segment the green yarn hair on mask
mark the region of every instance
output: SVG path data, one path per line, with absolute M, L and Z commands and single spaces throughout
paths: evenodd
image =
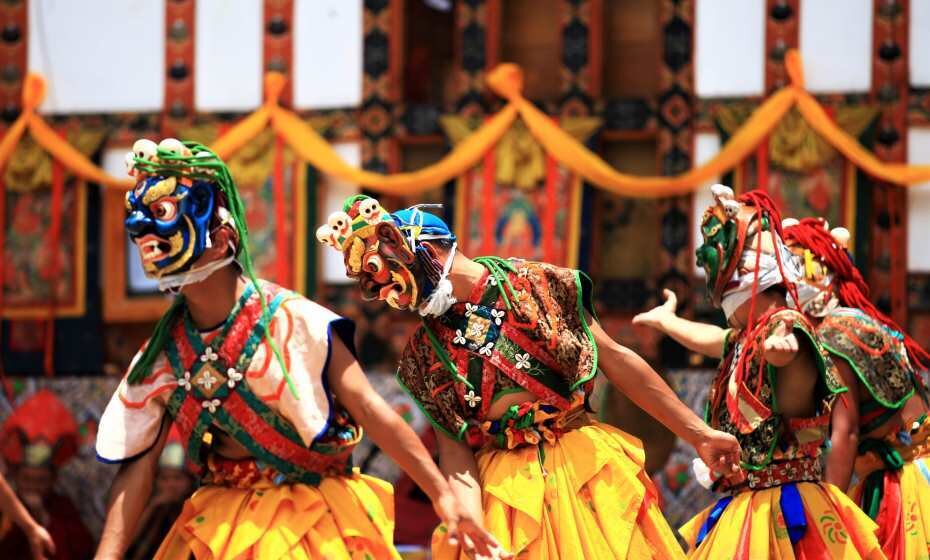
M 227 209 L 234 222 L 239 239 L 236 255 L 236 259 L 246 276 L 253 285 L 260 299 L 263 317 L 267 318 L 268 310 L 267 303 L 255 274 L 249 250 L 248 230 L 245 215 L 245 208 L 226 164 L 214 153 L 199 142 L 182 142 L 192 154 L 188 156 L 158 147 L 155 161 L 134 156 L 135 169 L 146 175 L 154 175 L 212 182 L 226 198 Z M 127 378 L 128 384 L 138 384 L 149 374 L 157 357 L 162 351 L 170 335 L 170 328 L 183 310 L 184 295 L 178 295 L 168 310 L 159 320 L 152 335 L 139 358 L 133 365 Z M 283 373 L 288 386 L 295 398 L 299 398 L 285 363 L 278 347 L 266 329 L 265 336 Z

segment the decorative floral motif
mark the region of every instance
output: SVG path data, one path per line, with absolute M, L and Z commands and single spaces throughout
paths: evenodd
M 191 391 L 192 389 L 191 379 L 191 375 L 190 371 L 185 371 L 183 376 L 184 377 L 178 380 L 178 385 L 183 388 L 187 391 Z
M 239 372 L 234 368 L 230 367 L 227 371 L 227 384 L 229 388 L 234 388 L 237 383 L 243 379 L 243 374 Z
M 495 346 L 493 342 L 489 342 L 483 346 L 479 349 L 479 354 L 490 357 Z
M 200 357 L 200 361 L 204 363 L 216 361 L 219 357 L 217 353 L 213 351 L 212 347 L 209 346 L 205 348 L 204 353 Z
M 460 328 L 455 331 L 455 338 L 453 339 L 453 343 L 459 345 L 465 345 L 467 341 L 462 332 Z
M 505 316 L 505 311 L 501 310 L 494 309 L 490 311 L 495 324 L 499 326 L 502 325 L 503 319 Z
M 197 379 L 196 383 L 202 386 L 206 391 L 210 391 L 214 386 L 220 382 L 219 378 L 212 375 L 211 371 L 205 371 L 202 376 Z
M 489 330 L 490 322 L 487 320 L 477 316 L 472 316 L 469 320 L 468 324 L 466 328 L 465 337 L 477 343 L 482 343 L 487 336 Z
M 466 401 L 470 407 L 475 408 L 482 400 L 481 396 L 475 394 L 474 390 L 470 390 L 464 397 Z
M 210 413 L 213 414 L 216 412 L 217 408 L 221 406 L 221 401 L 215 398 L 211 400 L 206 400 L 201 402 L 203 408 L 209 410 Z
M 471 303 L 466 303 L 465 305 L 466 309 L 465 316 L 469 317 L 479 309 L 479 306 Z
M 530 353 L 526 353 L 522 354 L 516 354 L 515 357 L 516 362 L 515 366 L 519 371 L 524 369 L 528 370 L 531 368 L 530 357 Z

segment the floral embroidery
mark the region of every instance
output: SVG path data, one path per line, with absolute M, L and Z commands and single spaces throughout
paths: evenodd
M 229 388 L 234 388 L 237 383 L 243 379 L 243 374 L 235 370 L 235 368 L 229 368 L 227 371 L 227 377 L 228 379 L 227 384 Z
M 466 303 L 466 309 L 465 316 L 469 318 L 472 314 L 478 310 L 478 305 L 477 305 L 470 303 Z
M 182 387 L 187 391 L 192 391 L 191 379 L 191 375 L 190 371 L 185 371 L 183 378 L 178 380 L 178 385 Z
M 530 353 L 526 353 L 522 354 L 515 354 L 516 363 L 515 367 L 519 370 L 525 369 L 529 370 L 531 368 L 530 359 Z
M 205 390 L 210 391 L 214 385 L 219 383 L 220 379 L 212 375 L 209 371 L 205 371 L 201 377 L 197 380 L 197 384 L 201 385 Z
M 490 342 L 482 346 L 479 350 L 479 354 L 490 357 L 494 348 L 494 342 Z
M 213 398 L 215 399 L 202 401 L 202 406 L 204 409 L 208 409 L 211 414 L 214 414 L 219 406 L 221 405 L 221 401 L 219 399 Z
M 481 396 L 475 394 L 474 390 L 470 390 L 464 397 L 470 407 L 475 408 L 482 399 Z
M 503 324 L 502 323 L 505 313 L 503 310 L 491 309 L 491 314 L 494 320 L 495 324 L 499 326 Z
M 200 361 L 205 363 L 209 361 L 211 362 L 216 361 L 219 357 L 217 353 L 213 351 L 212 347 L 209 346 L 205 348 L 204 353 L 200 357 Z
M 489 321 L 480 317 L 474 316 L 470 319 L 466 329 L 465 337 L 476 342 L 480 342 L 486 339 L 489 329 Z
M 453 339 L 453 343 L 455 344 L 462 345 L 466 344 L 467 341 L 462 332 L 460 328 L 455 331 L 455 338 Z

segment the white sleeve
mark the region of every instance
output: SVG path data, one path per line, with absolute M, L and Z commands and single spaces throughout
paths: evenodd
M 111 398 L 100 420 L 96 441 L 96 452 L 98 460 L 105 463 L 118 463 L 129 462 L 143 455 L 154 446 L 163 428 L 163 419 L 166 412 L 165 405 L 166 399 L 178 384 L 163 353 L 156 360 L 150 376 L 139 384 L 129 385 L 124 377 Z M 141 352 L 133 359 L 133 365 L 139 358 Z
M 273 327 L 274 339 L 288 367 L 288 373 L 296 391 L 297 398 L 287 384 L 281 369 L 267 344 L 261 344 L 253 356 L 247 376 L 249 387 L 268 405 L 274 408 L 292 424 L 300 435 L 305 445 L 310 446 L 317 436 L 326 431 L 332 412 L 332 398 L 326 373 L 331 352 L 331 338 L 352 330 L 352 322 L 303 297 L 295 297 L 284 302 L 275 314 Z M 351 333 L 347 345 L 351 346 Z

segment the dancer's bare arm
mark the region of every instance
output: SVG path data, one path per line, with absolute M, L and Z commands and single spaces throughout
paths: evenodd
M 737 440 L 731 435 L 712 429 L 683 403 L 653 368 L 634 352 L 611 339 L 598 323 L 589 317 L 589 325 L 598 347 L 600 367 L 612 384 L 631 399 L 634 403 L 663 424 L 679 437 L 694 447 L 703 461 L 711 468 L 722 475 L 739 471 L 740 448 Z
M 18 498 L 3 476 L 0 474 L 0 511 L 21 529 L 28 538 L 34 559 L 41 560 L 52 557 L 55 552 L 55 546 L 48 531 L 37 522 Z
M 338 338 L 334 338 L 331 361 L 328 374 L 331 386 L 337 399 L 363 427 L 370 438 L 402 468 L 423 490 L 430 498 L 438 515 L 446 525 L 453 539 L 460 538 L 465 542 L 467 548 L 473 548 L 480 555 L 492 556 L 497 545 L 496 540 L 483 528 L 480 515 L 475 516 L 472 510 L 461 505 L 458 497 L 437 467 L 430 454 L 414 431 L 383 399 L 371 386 L 357 362 L 346 347 Z
M 463 507 L 467 508 L 476 519 L 483 520 L 483 514 L 482 497 L 477 464 L 473 451 L 463 442 L 457 441 L 436 429 L 440 468 Z
M 121 466 L 111 486 L 107 515 L 105 524 L 95 558 L 99 560 L 122 559 L 136 532 L 136 527 L 151 494 L 158 467 L 158 461 L 164 447 L 169 430 L 164 425 L 160 435 L 153 447 L 140 457 Z
M 714 325 L 692 321 L 676 316 L 677 297 L 673 291 L 665 289 L 663 293 L 666 299 L 664 303 L 646 312 L 636 315 L 633 319 L 633 324 L 649 326 L 669 336 L 682 345 L 695 352 L 713 358 L 718 358 L 722 357 L 727 330 Z
M 843 360 L 834 360 L 843 382 L 848 388 L 848 392 L 842 393 L 833 406 L 831 417 L 830 451 L 827 455 L 825 479 L 828 483 L 834 484 L 843 492 L 847 491 L 852 475 L 857 454 L 859 431 L 859 416 L 858 411 L 859 403 L 858 378 L 847 363 Z

